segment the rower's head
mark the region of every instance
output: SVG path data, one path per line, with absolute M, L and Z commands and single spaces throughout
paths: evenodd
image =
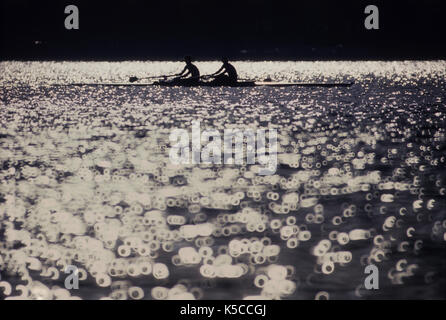
M 227 64 L 228 62 L 228 58 L 226 57 L 222 57 L 221 59 L 222 63 Z
M 184 60 L 186 63 L 187 64 L 193 63 L 192 62 L 192 57 L 190 56 L 186 56 L 184 59 Z

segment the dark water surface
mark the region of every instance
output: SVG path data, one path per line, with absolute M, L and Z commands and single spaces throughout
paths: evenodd
M 0 287 L 4 288 L 1 298 L 16 297 L 42 299 L 76 297 L 85 299 L 114 298 L 140 299 L 169 298 L 240 299 L 244 298 L 307 299 L 323 298 L 336 299 L 446 299 L 446 213 L 445 130 L 446 126 L 445 61 L 421 62 L 235 62 L 242 78 L 263 79 L 269 76 L 278 81 L 356 81 L 351 88 L 192 88 L 61 86 L 51 85 L 84 82 L 122 82 L 134 75 L 141 76 L 176 73 L 181 67 L 181 63 L 105 62 L 42 63 L 0 62 Z M 190 130 L 193 120 L 200 121 L 202 129 L 278 129 L 278 166 L 274 176 L 258 175 L 259 165 L 173 165 L 169 158 L 169 136 L 175 127 Z M 67 264 L 79 267 L 81 278 L 79 290 L 63 290 Z M 370 264 L 376 265 L 379 272 L 379 290 L 366 290 L 364 268 Z M 197 64 L 205 75 L 218 67 L 218 63 L 205 62 Z

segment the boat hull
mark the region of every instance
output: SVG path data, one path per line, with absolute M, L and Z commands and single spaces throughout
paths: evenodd
M 148 84 L 138 83 L 74 83 L 69 85 L 76 86 L 105 86 L 140 87 L 154 86 L 171 87 L 349 87 L 353 85 L 353 82 L 343 83 L 303 83 L 281 82 L 269 82 L 247 81 L 240 81 L 234 84 L 218 84 L 206 82 L 202 82 L 193 84 L 187 83 L 183 84 L 164 82 L 160 82 Z

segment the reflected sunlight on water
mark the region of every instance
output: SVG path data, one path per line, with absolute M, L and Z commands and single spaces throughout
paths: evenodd
M 55 86 L 50 85 L 86 82 L 125 82 L 130 77 L 177 73 L 183 64 L 174 62 L 2 62 L 0 116 L 0 270 L 4 296 L 20 296 L 20 285 L 27 285 L 25 295 L 32 298 L 54 298 L 72 295 L 85 299 L 110 298 L 173 298 L 236 299 L 255 296 L 278 299 L 445 298 L 446 194 L 445 153 L 445 61 L 431 62 L 235 62 L 241 78 L 295 81 L 356 81 L 352 88 L 228 88 L 91 87 Z M 272 176 L 258 176 L 256 165 L 173 165 L 169 159 L 169 135 L 173 127 L 190 129 L 192 120 L 200 120 L 202 127 L 222 131 L 226 128 L 274 128 L 278 130 L 278 171 Z M 79 290 L 73 293 L 63 290 L 65 265 L 76 265 L 83 275 Z M 369 264 L 376 264 L 380 272 L 380 289 L 372 292 L 364 288 L 364 267 Z M 203 74 L 215 71 L 220 64 L 212 62 L 197 62 Z

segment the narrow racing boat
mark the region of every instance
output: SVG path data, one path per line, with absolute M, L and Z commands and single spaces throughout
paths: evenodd
M 141 83 L 75 83 L 67 85 L 69 86 L 121 86 L 140 87 L 155 86 L 178 87 L 348 87 L 352 86 L 355 82 L 322 82 L 318 83 L 296 82 L 283 82 L 261 81 L 239 81 L 233 84 L 218 84 L 207 82 L 201 81 L 197 83 L 178 83 L 166 81 L 156 82 L 147 84 Z

